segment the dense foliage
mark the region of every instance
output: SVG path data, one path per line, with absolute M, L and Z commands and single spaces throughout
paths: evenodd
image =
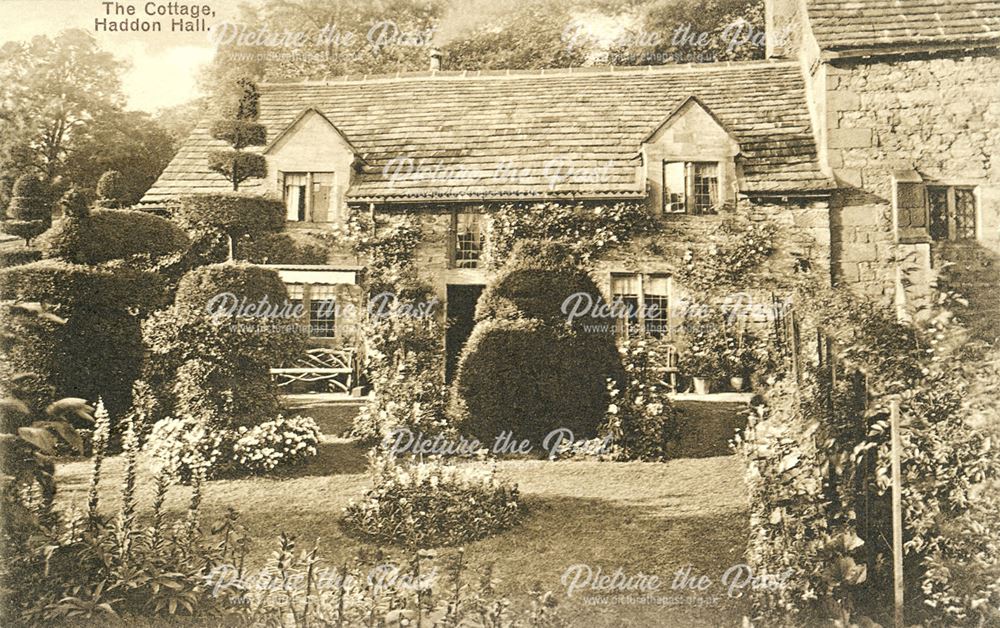
M 369 315 L 363 327 L 365 368 L 372 391 L 353 422 L 351 434 L 365 444 L 374 445 L 387 437 L 395 430 L 403 428 L 428 436 L 454 434 L 446 415 L 446 391 L 443 379 L 444 358 L 441 340 L 443 329 L 437 317 L 436 302 L 424 287 L 401 290 L 386 308 L 380 307 Z
M 665 354 L 667 349 L 663 341 L 651 338 L 640 338 L 623 342 L 620 348 L 624 370 L 624 383 L 621 387 L 613 380 L 607 381 L 611 400 L 607 410 L 606 422 L 601 429 L 601 434 L 610 438 L 613 458 L 621 460 L 664 460 L 669 454 L 669 446 L 677 437 L 677 414 L 668 395 L 668 386 L 663 383 L 664 374 L 658 368 L 666 362 Z
M 759 616 L 795 626 L 831 620 L 846 623 L 866 616 L 884 622 L 892 593 L 891 537 L 888 404 L 892 399 L 900 403 L 907 620 L 925 625 L 983 625 L 995 621 L 1000 546 L 992 530 L 1000 514 L 995 500 L 979 500 L 1000 472 L 1000 458 L 992 445 L 995 426 L 981 418 L 984 407 L 995 411 L 995 383 L 986 385 L 976 373 L 996 369 L 997 353 L 970 352 L 968 344 L 945 342 L 955 336 L 939 317 L 929 329 L 899 321 L 893 309 L 838 292 L 814 295 L 799 314 L 806 338 L 817 326 L 830 341 L 822 362 L 809 358 L 807 349 L 768 393 L 766 406 L 759 407 L 738 450 L 747 462 L 752 509 L 748 560 L 755 570 L 790 574 L 784 587 L 757 593 L 755 603 Z
M 191 232 L 194 239 L 224 238 L 228 241 L 229 251 L 229 259 L 235 259 L 235 247 L 239 238 L 246 237 L 255 238 L 266 234 L 280 232 L 285 226 L 285 210 L 281 201 L 254 195 L 234 193 L 221 193 L 185 196 L 178 198 L 171 208 L 172 216 Z
M 595 309 L 570 323 L 557 306 L 572 295 L 581 293 L 598 305 L 603 298 L 595 283 L 574 261 L 568 249 L 555 244 L 524 244 L 519 246 L 512 259 L 482 294 L 477 312 L 478 321 L 462 353 L 453 391 L 452 414 L 460 429 L 469 432 L 483 442 L 492 442 L 504 431 L 512 430 L 517 440 L 528 439 L 538 446 L 553 429 L 570 429 L 576 438 L 594 437 L 608 407 L 607 378 L 621 381 L 621 367 L 610 321 L 596 317 Z
M 96 185 L 95 195 L 96 199 L 95 203 L 97 207 L 105 209 L 119 209 L 128 206 L 128 190 L 126 180 L 120 171 L 110 170 L 101 175 Z
M 256 121 L 259 114 L 259 91 L 250 79 L 242 78 L 237 83 L 239 92 L 235 103 L 227 103 L 222 117 L 212 123 L 210 131 L 214 138 L 225 141 L 232 149 L 212 151 L 208 157 L 208 167 L 226 177 L 232 184 L 234 192 L 239 189 L 239 184 L 250 178 L 263 178 L 267 172 L 264 155 L 243 151 L 247 147 L 264 145 L 266 141 L 266 128 Z
M 30 245 L 32 239 L 44 232 L 51 225 L 51 191 L 45 182 L 33 175 L 22 175 L 13 185 L 10 202 L 7 208 L 6 216 L 0 224 L 4 232 L 24 239 L 26 245 Z
M 434 459 L 428 461 L 400 462 L 388 456 L 373 455 L 370 466 L 374 485 L 359 502 L 352 502 L 345 510 L 344 526 L 347 530 L 371 541 L 413 548 L 426 548 L 467 543 L 494 535 L 515 525 L 523 513 L 517 487 L 499 479 L 494 468 L 478 465 L 451 466 Z
M 518 243 L 525 240 L 550 240 L 562 242 L 584 263 L 605 253 L 639 235 L 652 232 L 655 223 L 643 202 L 622 202 L 611 204 L 547 202 L 529 204 L 519 203 L 505 204 L 495 208 L 487 224 L 485 256 L 487 267 L 501 268 Z
M 139 270 L 70 264 L 55 259 L 0 269 L 0 298 L 51 304 L 54 313 L 66 319 L 66 324 L 38 330 L 22 329 L 23 341 L 15 346 L 10 356 L 9 367 L 15 371 L 36 372 L 41 380 L 54 387 L 54 394 L 59 397 L 79 397 L 93 401 L 102 396 L 113 417 L 118 420 L 131 406 L 131 388 L 140 371 L 143 355 L 143 347 L 140 326 L 143 316 L 161 304 L 163 286 L 157 275 Z M 4 323 L 17 326 L 15 320 Z
M 63 218 L 40 239 L 40 246 L 44 251 L 46 257 L 61 259 L 71 263 L 92 265 L 117 260 L 134 267 L 155 268 L 159 265 L 180 258 L 190 245 L 184 230 L 169 220 L 146 212 L 120 209 L 116 210 L 95 210 L 84 216 Z
M 194 418 L 214 427 L 252 426 L 279 415 L 277 392 L 270 378 L 269 369 L 298 355 L 304 345 L 305 332 L 295 319 L 281 316 L 281 309 L 287 306 L 287 290 L 275 271 L 251 265 L 226 263 L 196 268 L 181 279 L 173 305 L 152 315 L 145 323 L 143 330 L 148 356 L 143 376 L 157 402 L 149 417 L 155 421 L 169 416 Z M 261 302 L 278 309 L 259 308 L 253 312 L 242 309 L 244 305 L 258 306 Z M 218 295 L 224 295 L 223 301 L 212 301 Z

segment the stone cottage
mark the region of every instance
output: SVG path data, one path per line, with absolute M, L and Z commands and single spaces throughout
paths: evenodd
M 722 215 L 735 211 L 783 225 L 782 254 L 806 262 L 832 281 L 892 300 L 917 299 L 940 268 L 984 311 L 997 314 L 997 257 L 1000 247 L 1000 2 L 881 0 L 858 2 L 776 0 L 767 2 L 768 59 L 756 62 L 637 68 L 594 67 L 534 72 L 450 72 L 436 69 L 426 73 L 261 85 L 260 121 L 268 128 L 267 178 L 245 182 L 240 189 L 283 198 L 290 230 L 333 232 L 353 209 L 387 220 L 403 211 L 418 216 L 423 237 L 416 251 L 417 267 L 442 300 L 450 326 L 445 342 L 452 361 L 471 330 L 474 305 L 487 277 L 481 260 L 484 228 L 494 204 L 543 202 L 644 203 L 672 242 L 695 242 L 716 228 Z M 648 250 L 600 262 L 593 270 L 611 298 L 670 304 L 676 290 L 668 262 Z M 228 181 L 207 169 L 206 153 L 223 146 L 199 126 L 141 202 L 148 207 L 164 206 L 178 195 L 227 191 Z M 333 245 L 326 267 L 279 267 L 294 296 L 310 303 L 318 295 L 344 294 L 362 270 L 350 254 Z M 355 340 L 328 315 L 311 323 L 321 336 L 349 344 Z M 307 306 L 313 318 L 325 314 Z

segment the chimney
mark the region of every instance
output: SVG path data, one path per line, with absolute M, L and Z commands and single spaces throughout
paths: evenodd
M 439 48 L 432 48 L 430 51 L 430 70 L 433 72 L 440 71 L 441 69 L 442 54 Z
M 803 18 L 802 13 L 804 4 L 803 0 L 765 0 L 766 58 L 791 59 L 797 58 L 801 44 L 802 36 Z

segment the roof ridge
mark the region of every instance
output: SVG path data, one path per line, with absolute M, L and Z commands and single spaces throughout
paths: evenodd
M 585 66 L 531 70 L 474 70 L 412 71 L 367 75 L 344 75 L 317 80 L 283 81 L 264 81 L 257 84 L 261 87 L 322 86 L 350 83 L 366 83 L 416 79 L 455 80 L 482 79 L 514 79 L 535 78 L 551 76 L 558 77 L 577 75 L 658 74 L 682 73 L 696 71 L 710 72 L 746 68 L 767 68 L 798 67 L 798 60 L 789 60 L 762 59 L 749 61 L 675 64 L 636 66 Z

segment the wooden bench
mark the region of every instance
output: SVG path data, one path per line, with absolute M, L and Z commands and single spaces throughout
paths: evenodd
M 355 349 L 312 348 L 307 350 L 303 356 L 291 365 L 269 369 L 279 387 L 289 386 L 297 382 L 305 383 L 324 382 L 328 391 L 338 391 L 350 394 L 355 382 Z

